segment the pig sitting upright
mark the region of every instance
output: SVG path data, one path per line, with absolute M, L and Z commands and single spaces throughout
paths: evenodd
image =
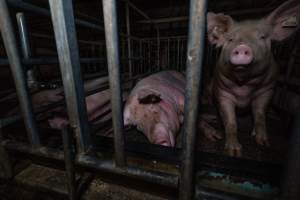
M 229 16 L 221 14 L 208 13 L 207 17 L 208 31 L 208 38 L 211 43 L 222 48 L 213 79 L 213 92 L 218 104 L 220 113 L 225 129 L 226 140 L 225 147 L 230 156 L 240 156 L 242 148 L 237 137 L 237 125 L 235 112 L 237 108 L 243 108 L 247 106 L 251 106 L 254 118 L 254 128 L 252 133 L 255 137 L 257 143 L 261 145 L 269 145 L 268 138 L 266 131 L 266 117 L 265 115 L 267 106 L 270 101 L 277 75 L 277 65 L 271 52 L 271 40 L 280 41 L 288 37 L 299 28 L 300 18 L 300 1 L 296 0 L 291 0 L 286 2 L 265 18 L 260 20 L 236 22 Z
M 131 125 L 137 126 L 137 129 L 143 132 L 151 143 L 167 146 L 175 146 L 175 142 L 176 134 L 179 130 L 183 120 L 184 104 L 184 95 L 185 79 L 183 75 L 175 71 L 163 71 L 147 77 L 138 82 L 131 92 L 127 100 L 124 110 L 124 126 Z

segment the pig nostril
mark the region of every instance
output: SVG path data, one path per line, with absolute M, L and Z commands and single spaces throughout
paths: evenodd
M 237 55 L 240 53 L 237 51 L 235 51 L 234 54 Z
M 248 51 L 245 51 L 245 55 L 248 55 Z

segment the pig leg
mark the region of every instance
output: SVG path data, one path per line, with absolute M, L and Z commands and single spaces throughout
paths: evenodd
M 268 104 L 270 101 L 272 95 L 272 91 L 269 91 L 257 97 L 252 103 L 252 109 L 254 117 L 254 128 L 252 132 L 252 135 L 255 136 L 256 140 L 256 142 L 260 145 L 264 145 L 269 146 L 268 138 L 266 130 L 266 117 L 265 115 Z
M 220 99 L 219 100 L 219 106 L 221 117 L 222 118 L 225 129 L 226 140 L 225 143 L 225 149 L 230 156 L 235 156 L 240 157 L 241 155 L 242 147 L 239 142 L 237 136 L 237 126 L 234 102 L 228 99 L 222 98 Z

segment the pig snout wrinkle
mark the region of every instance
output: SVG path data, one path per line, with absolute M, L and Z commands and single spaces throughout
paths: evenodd
M 253 55 L 252 50 L 249 46 L 244 44 L 240 44 L 232 50 L 230 57 L 230 62 L 234 65 L 247 65 L 251 63 L 253 59 Z

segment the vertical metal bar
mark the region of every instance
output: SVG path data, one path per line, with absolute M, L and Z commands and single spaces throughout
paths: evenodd
M 151 69 L 150 71 L 152 72 L 151 59 L 150 44 L 151 40 L 149 38 L 148 42 L 147 47 L 148 56 L 147 54 L 148 60 L 148 69 Z
M 5 0 L 0 0 L 0 28 L 4 44 L 7 54 L 9 60 L 10 66 L 15 83 L 18 97 L 25 124 L 26 129 L 30 143 L 35 147 L 38 147 L 40 144 L 40 140 L 38 135 L 38 131 L 36 126 L 36 122 L 33 113 L 32 102 L 31 102 L 27 88 L 26 80 L 24 76 L 23 68 L 21 63 L 21 59 L 17 48 L 17 44 L 10 16 L 8 10 L 7 4 Z
M 167 42 L 167 68 L 170 69 L 170 40 L 168 37 Z
M 129 75 L 130 79 L 132 76 L 132 57 L 131 46 L 130 29 L 130 12 L 128 3 L 126 1 L 126 21 L 127 35 L 130 37 L 127 37 L 127 41 L 128 53 L 128 57 Z
M 142 49 L 142 40 L 139 40 L 139 50 L 140 48 L 139 53 L 140 61 L 140 65 L 139 69 L 142 69 L 143 67 L 143 58 L 144 60 Z M 138 74 L 137 72 L 136 74 Z
M 294 121 L 292 131 L 292 136 L 290 140 L 289 150 L 288 155 L 288 159 L 286 164 L 283 183 L 282 188 L 282 195 L 281 199 L 284 200 L 291 200 L 300 199 L 300 160 L 299 156 L 300 152 L 300 111 L 298 111 L 298 112 L 294 118 Z
M 119 48 L 117 21 L 116 0 L 103 0 L 103 7 L 105 30 L 105 37 L 106 41 L 107 55 L 109 75 L 109 82 L 111 94 L 113 126 L 114 132 L 114 139 L 115 159 L 116 165 L 121 167 L 125 165 L 126 161 L 124 153 L 124 142 L 123 125 L 122 102 L 121 90 L 120 79 L 120 72 L 119 55 L 118 46 Z
M 13 170 L 9 156 L 5 148 L 2 144 L 3 139 L 2 132 L 2 121 L 0 121 L 0 178 L 7 179 L 9 179 L 13 177 Z
M 78 151 L 81 153 L 88 150 L 91 144 L 90 134 L 85 101 L 83 84 L 81 76 L 77 38 L 75 28 L 72 0 L 49 0 L 50 7 L 53 26 L 54 28 L 56 42 L 60 65 L 64 88 L 65 97 L 67 106 L 69 119 L 71 128 L 73 129 L 76 135 L 77 139 Z
M 77 199 L 76 190 L 77 189 L 76 184 L 76 179 L 74 165 L 75 154 L 74 150 L 75 150 L 72 144 L 72 139 L 71 132 L 68 128 L 64 128 L 62 131 L 64 148 L 64 152 L 65 168 L 67 179 L 68 185 L 69 199 L 71 200 L 75 200 Z
M 178 37 L 177 42 L 177 63 L 176 64 L 178 72 L 180 67 L 179 61 L 180 63 L 180 40 Z
M 190 0 L 190 6 L 189 29 L 188 37 L 187 58 L 186 81 L 187 79 L 186 87 L 185 102 L 186 102 L 185 106 L 184 121 L 182 139 L 182 157 L 181 170 L 180 189 L 179 194 L 180 200 L 189 200 L 193 198 L 194 192 L 194 156 L 195 152 L 196 130 L 196 126 L 198 110 L 199 96 L 199 91 L 202 73 L 203 56 L 204 50 L 205 36 L 206 14 L 206 0 Z
M 28 59 L 32 57 L 32 54 L 30 46 L 28 33 L 27 26 L 24 14 L 22 13 L 17 13 L 17 15 L 16 15 L 19 32 L 21 43 L 21 47 L 24 59 Z M 24 69 L 27 71 L 27 83 L 29 88 L 31 88 L 35 86 L 36 82 L 35 74 L 32 66 L 29 67 Z

